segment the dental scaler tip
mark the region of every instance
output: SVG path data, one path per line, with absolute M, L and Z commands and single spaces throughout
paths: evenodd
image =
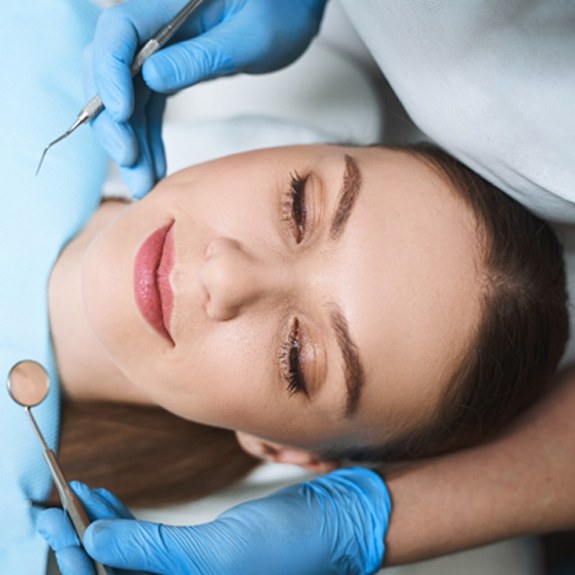
M 43 151 L 38 165 L 35 174 L 37 177 L 40 170 L 48 150 L 53 146 L 67 137 L 74 132 L 77 128 L 85 123 L 100 112 L 103 107 L 99 98 L 100 97 L 97 97 L 90 101 L 80 113 L 71 127 L 63 134 L 50 143 L 46 147 Z M 99 102 L 100 108 L 96 113 L 92 115 L 93 111 L 95 110 L 94 105 L 96 98 Z

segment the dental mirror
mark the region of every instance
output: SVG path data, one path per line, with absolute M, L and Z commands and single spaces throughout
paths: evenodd
M 13 366 L 10 371 L 7 383 L 9 394 L 14 401 L 25 408 L 30 408 L 39 405 L 46 397 L 48 393 L 50 384 L 49 378 L 47 373 L 43 366 L 34 361 L 25 360 L 20 362 Z
M 8 391 L 12 399 L 24 408 L 42 446 L 44 457 L 53 479 L 63 506 L 67 512 L 81 541 L 84 533 L 90 522 L 88 517 L 80 502 L 70 487 L 60 467 L 55 454 L 48 446 L 40 429 L 32 413 L 31 408 L 36 406 L 43 402 L 48 393 L 50 385 L 49 376 L 42 365 L 32 360 L 24 360 L 14 365 L 8 374 L 7 385 Z M 94 562 L 95 571 L 97 575 L 109 575 L 114 572 L 100 563 Z

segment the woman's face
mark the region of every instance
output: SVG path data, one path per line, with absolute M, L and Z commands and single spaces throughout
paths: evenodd
M 314 450 L 382 442 L 430 418 L 469 342 L 480 315 L 478 276 L 479 247 L 475 220 L 461 200 L 429 166 L 405 153 L 376 148 L 350 148 L 331 146 L 300 146 L 264 150 L 228 157 L 187 169 L 163 180 L 147 198 L 126 208 L 90 245 L 83 259 L 83 297 L 90 325 L 124 375 L 152 401 L 190 420 L 251 433 L 269 440 Z

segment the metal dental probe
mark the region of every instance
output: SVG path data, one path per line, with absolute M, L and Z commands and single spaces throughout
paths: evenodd
M 149 40 L 144 45 L 136 55 L 131 67 L 132 76 L 135 76 L 141 69 L 145 61 L 167 43 L 190 15 L 202 4 L 204 0 L 191 0 L 163 27 Z M 62 135 L 53 141 L 44 149 L 35 174 L 37 177 L 47 152 L 52 146 L 64 139 L 77 129 L 78 127 L 97 116 L 105 108 L 98 94 L 96 95 L 83 108 L 78 115 L 76 120 L 68 130 Z
M 45 400 L 48 394 L 50 385 L 48 374 L 42 365 L 34 361 L 24 360 L 14 365 L 10 371 L 7 382 L 7 386 L 10 397 L 18 404 L 24 408 L 41 445 L 44 458 L 47 464 L 58 492 L 62 505 L 68 514 L 74 528 L 81 541 L 85 531 L 91 523 L 80 501 L 70 487 L 59 465 L 56 455 L 49 447 L 32 413 L 31 408 L 38 406 Z M 96 575 L 113 575 L 114 571 L 100 563 L 93 562 Z

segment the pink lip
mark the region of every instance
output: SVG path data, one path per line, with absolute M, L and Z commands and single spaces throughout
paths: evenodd
M 169 280 L 169 275 L 174 263 L 173 221 L 167 225 L 153 232 L 144 242 L 136 255 L 134 271 L 134 293 L 137 306 L 145 320 L 161 335 L 173 345 L 174 343 L 169 332 L 171 314 L 173 306 L 173 293 Z

